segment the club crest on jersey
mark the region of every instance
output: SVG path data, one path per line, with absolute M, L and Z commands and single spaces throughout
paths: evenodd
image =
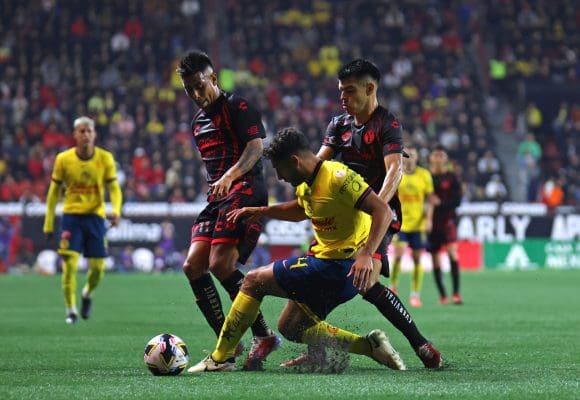
M 370 130 L 364 133 L 363 139 L 364 141 L 367 145 L 372 143 L 373 142 L 375 138 L 375 134 L 374 131 Z
M 351 138 L 352 134 L 352 131 L 348 131 L 344 133 L 343 133 L 341 137 L 343 141 L 347 141 Z

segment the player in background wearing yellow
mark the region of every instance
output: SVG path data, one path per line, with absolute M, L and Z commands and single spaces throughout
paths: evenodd
M 43 229 L 48 241 L 53 237 L 55 209 L 64 188 L 63 214 L 61 224 L 61 232 L 58 252 L 62 258 L 62 285 L 66 308 L 66 323 L 73 324 L 79 319 L 76 304 L 76 275 L 81 252 L 88 260 L 87 282 L 82 291 L 81 318 L 88 319 L 91 311 L 91 295 L 102 279 L 105 271 L 106 244 L 105 211 L 105 187 L 108 188 L 113 210 L 110 219 L 111 226 L 116 226 L 121 215 L 122 193 L 117 180 L 115 164 L 111 153 L 95 145 L 96 136 L 94 120 L 83 116 L 74 121 L 74 138 L 76 146 L 58 154 L 53 167 L 51 183 L 47 195 L 47 206 Z
M 449 170 L 449 161 L 445 147 L 438 146 L 430 153 L 430 170 L 432 174 L 435 194 L 439 200 L 438 205 L 434 207 L 432 229 L 428 236 L 428 249 L 433 259 L 433 274 L 440 298 L 440 304 L 447 304 L 448 300 L 441 269 L 441 249 L 444 248 L 449 258 L 452 282 L 452 300 L 454 304 L 459 305 L 464 304 L 459 289 L 460 283 L 458 259 L 456 213 L 456 208 L 460 206 L 462 194 L 461 184 L 456 174 Z
M 396 293 L 399 281 L 402 257 L 407 244 L 412 250 L 413 267 L 411 283 L 410 303 L 412 307 L 422 307 L 420 294 L 422 286 L 423 270 L 420 260 L 421 254 L 426 245 L 426 233 L 431 231 L 433 208 L 437 201 L 434 191 L 432 178 L 430 172 L 426 169 L 417 165 L 418 153 L 416 149 L 412 147 L 405 148 L 410 158 L 405 158 L 403 162 L 403 175 L 398 190 L 402 206 L 403 222 L 398 237 L 398 241 L 394 243 L 395 253 L 390 289 Z
M 368 356 L 393 369 L 405 369 L 403 362 L 382 331 L 374 330 L 365 337 L 331 326 L 323 320 L 333 309 L 356 296 L 359 290 L 366 291 L 379 277 L 380 269 L 373 270 L 373 257 L 381 257 L 376 251 L 392 219 L 391 213 L 384 202 L 375 194 L 362 177 L 341 163 L 321 160 L 310 150 L 305 135 L 293 128 L 285 128 L 278 132 L 264 153 L 270 160 L 279 177 L 296 187 L 297 200 L 271 206 L 249 207 L 233 210 L 227 216 L 233 222 L 240 220 L 253 220 L 263 217 L 292 221 L 311 220 L 316 238 L 307 256 L 280 260 L 249 272 L 225 320 L 214 352 L 187 371 L 193 373 L 235 370 L 233 358 L 238 341 L 257 317 L 262 300 L 266 295 L 288 298 L 289 302 L 281 315 L 278 325 L 280 332 L 290 340 L 316 345 L 337 342 L 341 348 L 349 352 Z M 289 310 L 301 317 L 287 315 Z

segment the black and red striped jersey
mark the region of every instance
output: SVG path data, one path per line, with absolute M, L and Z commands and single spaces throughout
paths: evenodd
M 323 144 L 332 148 L 335 153 L 335 159 L 341 161 L 360 174 L 377 194 L 381 190 L 386 174 L 384 156 L 396 153 L 403 153 L 402 127 L 396 117 L 384 107 L 379 106 L 366 123 L 360 126 L 355 125 L 354 117 L 346 113 L 333 118 L 327 128 Z M 396 212 L 400 222 L 401 214 L 398 194 L 395 194 L 389 203 Z
M 265 129 L 261 119 L 261 114 L 243 98 L 223 92 L 221 96 L 206 110 L 200 109 L 192 121 L 192 131 L 196 145 L 206 166 L 208 184 L 213 183 L 222 177 L 228 169 L 232 167 L 238 161 L 248 142 L 254 139 L 265 137 Z M 263 170 L 261 158 L 248 173 L 237 180 L 243 180 L 249 176 L 262 176 Z
M 449 222 L 454 223 L 456 218 L 456 209 L 460 204 L 462 196 L 462 190 L 460 181 L 453 172 L 449 171 L 438 175 L 432 174 L 434 188 L 434 192 L 441 201 L 439 205 L 434 208 L 433 219 L 433 231 L 437 231 L 444 228 Z

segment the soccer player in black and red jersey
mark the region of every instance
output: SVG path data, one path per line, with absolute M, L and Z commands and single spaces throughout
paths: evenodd
M 402 160 L 403 154 L 402 129 L 398 120 L 392 113 L 378 103 L 377 91 L 381 76 L 379 69 L 372 63 L 363 59 L 357 59 L 343 66 L 338 74 L 338 86 L 343 114 L 333 118 L 328 125 L 322 146 L 317 154 L 319 158 L 326 160 L 334 158 L 341 161 L 360 174 L 385 203 L 389 205 L 393 214 L 393 221 L 378 250 L 384 255 L 383 260 L 374 260 L 374 268 L 388 277 L 388 260 L 386 256 L 387 247 L 395 233 L 399 231 L 402 222 L 401 207 L 397 194 L 397 189 L 402 176 Z M 360 291 L 364 299 L 372 304 L 399 330 L 403 333 L 423 363 L 428 368 L 437 368 L 442 366 L 442 358 L 440 353 L 418 330 L 410 314 L 398 297 L 377 280 L 371 287 Z M 320 359 L 319 355 L 311 357 L 307 353 L 282 365 L 291 366 L 307 361 L 311 358 Z M 310 346 L 309 353 L 318 351 Z
M 196 302 L 210 326 L 218 337 L 225 319 L 220 298 L 209 271 L 219 280 L 232 299 L 236 297 L 245 275 L 235 267 L 237 262 L 244 263 L 255 247 L 263 228 L 263 223 L 259 221 L 248 224 L 243 222 L 235 223 L 227 221 L 226 214 L 234 209 L 250 206 L 266 206 L 268 196 L 261 162 L 265 132 L 260 113 L 244 99 L 221 90 L 218 84 L 217 75 L 210 58 L 202 51 L 191 51 L 181 59 L 177 70 L 187 95 L 200 107 L 192 122 L 192 133 L 207 171 L 207 181 L 209 185 L 208 204 L 194 222 L 190 246 L 183 268 L 195 296 Z M 245 370 L 262 370 L 262 361 L 280 345 L 280 339 L 268 327 L 261 312 L 252 326 L 253 337 L 252 346 L 244 365 Z
M 458 178 L 448 167 L 448 156 L 444 146 L 437 146 L 431 153 L 429 158 L 430 164 L 430 170 L 433 178 L 434 192 L 439 200 L 435 206 L 432 221 L 432 229 L 428 235 L 428 249 L 431 254 L 433 262 L 433 274 L 440 298 L 440 304 L 447 304 L 448 298 L 443 281 L 441 267 L 441 249 L 445 248 L 449 258 L 453 291 L 452 302 L 457 305 L 464 304 L 459 291 L 460 282 L 459 273 L 457 243 L 456 208 L 460 205 L 462 194 L 461 184 Z

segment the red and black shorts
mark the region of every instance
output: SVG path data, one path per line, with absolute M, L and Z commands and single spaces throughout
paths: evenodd
M 451 243 L 455 242 L 457 239 L 457 227 L 454 221 L 450 221 L 442 226 L 434 226 L 434 228 L 428 235 L 428 241 L 427 250 L 431 253 L 435 253 L 439 252 L 442 248 Z
M 191 242 L 198 241 L 206 241 L 212 244 L 225 243 L 236 243 L 239 251 L 239 262 L 244 264 L 256 246 L 264 225 L 261 220 L 247 225 L 243 220 L 235 223 L 227 221 L 227 214 L 232 210 L 247 207 L 267 206 L 267 190 L 263 184 L 251 186 L 248 182 L 244 181 L 235 184 L 225 199 L 210 201 L 198 216 L 192 228 Z

